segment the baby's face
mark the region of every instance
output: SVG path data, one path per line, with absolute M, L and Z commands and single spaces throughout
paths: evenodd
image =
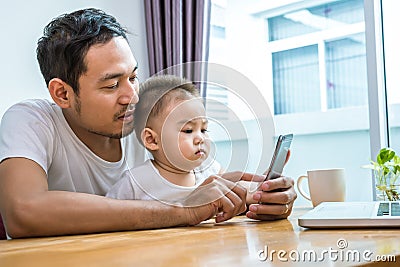
M 180 169 L 189 171 L 199 166 L 209 156 L 210 148 L 210 140 L 207 132 L 208 122 L 206 118 L 204 105 L 200 99 L 189 99 L 175 102 L 168 110 L 168 113 L 165 117 L 161 133 L 162 146 L 163 152 L 168 161 Z

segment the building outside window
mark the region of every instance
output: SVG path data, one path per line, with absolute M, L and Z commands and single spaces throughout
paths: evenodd
M 305 8 L 267 19 L 269 32 L 267 45 L 272 53 L 274 105 L 274 114 L 281 114 L 322 111 L 329 109 L 363 106 L 368 105 L 367 92 L 366 65 L 363 0 L 353 0 L 351 1 L 339 1 Z
M 364 7 L 364 0 L 323 1 L 319 0 L 299 1 L 256 1 L 212 0 L 209 61 L 229 66 L 246 76 L 257 86 L 269 107 L 274 119 L 274 135 L 294 133 L 294 139 L 292 145 L 292 157 L 285 169 L 285 174 L 295 179 L 312 169 L 345 167 L 347 180 L 347 200 L 372 200 L 371 172 L 360 167 L 371 160 L 367 67 Z M 233 110 L 241 110 L 241 103 L 235 100 L 225 88 L 212 86 L 207 89 L 207 96 L 223 102 Z M 216 141 L 217 150 L 226 151 L 226 141 L 210 133 Z M 250 123 L 255 118 L 241 113 L 238 117 L 242 122 Z M 223 120 L 233 120 L 230 116 L 220 111 L 218 119 Z M 249 164 L 247 171 L 260 171 L 255 165 Z M 210 113 L 218 113 L 218 107 L 208 107 Z M 296 204 L 301 205 L 308 202 L 299 198 Z M 223 162 L 225 158 L 217 152 L 217 158 Z M 248 143 L 254 137 L 246 136 Z M 231 142 L 244 142 L 239 138 Z M 254 146 L 248 149 L 261 149 Z M 235 169 L 235 163 L 229 167 Z

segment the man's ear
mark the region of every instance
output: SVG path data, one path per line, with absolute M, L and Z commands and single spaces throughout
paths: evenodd
M 58 78 L 55 78 L 51 79 L 48 86 L 49 92 L 53 100 L 56 104 L 62 108 L 70 108 L 71 106 L 71 94 L 73 94 L 73 91 L 71 87 L 66 83 L 62 80 Z
M 150 128 L 146 127 L 142 132 L 141 137 L 141 139 L 144 145 L 147 149 L 151 151 L 155 151 L 159 149 L 159 138 L 157 133 Z

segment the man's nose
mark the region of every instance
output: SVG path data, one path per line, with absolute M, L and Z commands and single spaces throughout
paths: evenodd
M 138 94 L 139 86 L 137 79 L 135 79 L 135 82 L 131 83 L 133 82 L 128 81 L 127 83 L 121 91 L 120 99 L 120 103 L 124 105 L 129 104 L 136 104 L 139 100 Z

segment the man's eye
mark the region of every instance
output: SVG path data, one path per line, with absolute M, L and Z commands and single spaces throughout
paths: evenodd
M 118 88 L 118 83 L 115 83 L 115 84 L 108 86 L 105 87 L 109 89 L 114 89 Z
M 131 83 L 134 83 L 139 81 L 138 76 L 133 76 L 135 77 L 132 77 L 129 79 Z

